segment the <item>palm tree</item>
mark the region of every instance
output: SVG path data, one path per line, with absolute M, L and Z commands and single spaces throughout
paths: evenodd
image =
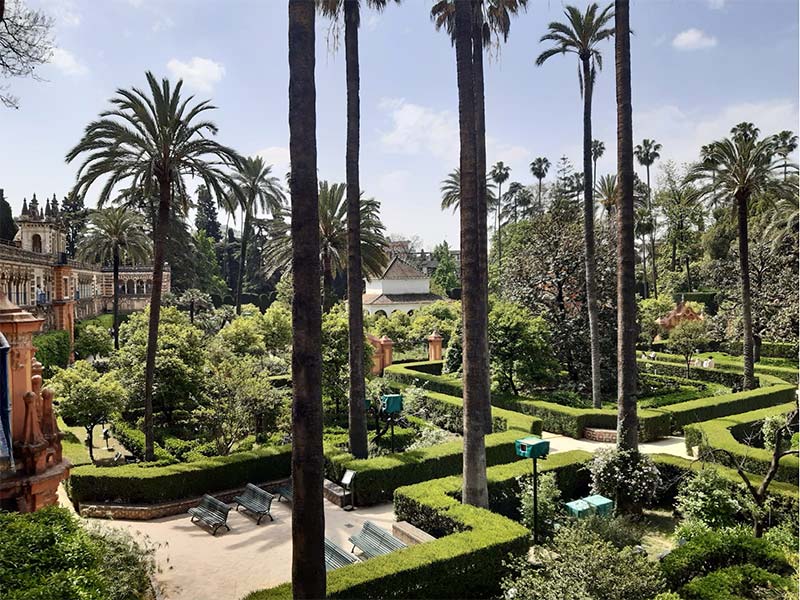
M 544 157 L 539 157 L 529 164 L 532 175 L 538 180 L 538 194 L 537 203 L 539 212 L 542 212 L 542 180 L 545 178 L 550 167 L 550 161 Z
M 102 113 L 99 119 L 88 125 L 81 140 L 66 156 L 67 163 L 84 154 L 88 154 L 79 167 L 74 193 L 82 197 L 99 178 L 107 178 L 98 198 L 98 207 L 108 201 L 116 187 L 125 182 L 145 199 L 158 198 L 158 207 L 154 230 L 154 259 L 146 362 L 145 409 L 145 459 L 153 460 L 153 420 L 152 397 L 166 245 L 174 199 L 187 198 L 185 176 L 200 178 L 219 200 L 225 196 L 225 189 L 233 183 L 224 170 L 236 165 L 240 159 L 235 151 L 211 139 L 217 132 L 217 127 L 205 118 L 207 112 L 216 108 L 207 101 L 191 104 L 193 97 L 181 99 L 182 80 L 173 87 L 167 78 L 159 84 L 150 71 L 146 75 L 150 94 L 137 88 L 117 90 L 117 96 L 111 100 L 113 108 Z
M 492 168 L 489 174 L 493 182 L 497 185 L 498 191 L 497 199 L 502 199 L 502 184 L 509 179 L 511 169 L 499 160 Z M 498 265 L 502 268 L 502 253 L 501 230 L 501 222 L 500 215 L 502 202 L 498 201 L 496 204 L 496 226 L 498 250 Z
M 113 207 L 92 211 L 89 216 L 88 228 L 81 242 L 77 255 L 79 260 L 92 261 L 97 260 L 101 263 L 112 262 L 113 272 L 113 326 L 114 348 L 119 350 L 119 268 L 122 261 L 138 264 L 146 263 L 152 255 L 152 241 L 145 232 L 145 223 L 138 213 L 129 211 L 122 207 Z
M 660 156 L 661 144 L 649 139 L 644 139 L 641 144 L 635 146 L 634 153 L 639 163 L 646 168 L 647 186 L 647 210 L 651 212 L 652 229 L 650 236 L 651 247 L 650 252 L 652 264 L 653 284 L 653 292 L 654 296 L 658 297 L 656 255 L 656 251 L 655 240 L 657 229 L 656 217 L 653 211 L 651 198 L 652 194 L 650 182 L 650 167 Z
M 638 202 L 635 206 L 634 221 L 634 227 L 635 237 L 641 239 L 640 248 L 641 252 L 643 283 L 643 298 L 649 298 L 649 287 L 647 259 L 648 255 L 647 241 L 653 229 L 652 216 L 645 206 L 639 205 Z
M 596 186 L 597 167 L 597 163 L 598 159 L 602 157 L 605 151 L 605 146 L 603 141 L 597 140 L 593 140 L 591 150 L 592 154 L 593 166 L 593 186 Z
M 800 217 L 800 196 L 796 195 L 789 197 L 777 199 L 771 208 L 771 212 L 768 223 L 764 233 L 768 238 L 772 240 L 773 248 L 775 248 L 789 236 L 797 234 Z
M 335 20 L 344 12 L 347 103 L 346 179 L 347 188 L 348 258 L 347 274 L 349 341 L 349 433 L 350 451 L 357 458 L 367 458 L 368 450 L 366 415 L 364 399 L 366 395 L 364 380 L 363 316 L 362 295 L 363 287 L 360 248 L 360 192 L 359 169 L 360 137 L 360 78 L 358 29 L 360 25 L 360 0 L 316 0 L 322 13 Z M 366 5 L 379 11 L 386 7 L 388 0 L 366 0 Z
M 751 199 L 760 196 L 788 200 L 796 193 L 794 181 L 776 178 L 774 174 L 784 168 L 784 163 L 777 159 L 779 144 L 776 135 L 760 139 L 758 129 L 748 123 L 742 123 L 731 129 L 731 137 L 714 142 L 709 147 L 708 160 L 694 165 L 687 175 L 687 182 L 699 182 L 701 186 L 697 192 L 703 197 L 726 197 L 737 215 L 742 302 L 742 316 L 744 335 L 744 389 L 753 389 L 756 384 L 754 373 L 754 343 L 751 302 L 749 261 L 748 216 Z M 787 165 L 795 171 L 796 165 Z
M 441 211 L 452 208 L 455 213 L 460 207 L 460 189 L 461 184 L 460 179 L 460 168 L 457 167 L 447 175 L 447 176 L 441 183 L 440 191 L 442 195 L 441 206 Z M 487 184 L 486 188 L 487 200 L 487 210 L 493 210 L 497 200 L 494 194 L 491 177 L 488 173 L 486 177 Z
M 325 525 L 323 499 L 324 459 L 322 439 L 321 348 L 320 263 L 316 136 L 316 93 L 314 77 L 315 59 L 315 5 L 307 0 L 289 0 L 289 129 L 291 217 L 291 258 L 293 273 L 292 325 L 293 333 L 292 356 L 292 478 L 294 498 L 292 509 L 292 591 L 294 598 L 324 598 L 326 594 L 326 576 L 324 550 Z
M 609 220 L 613 218 L 615 211 L 617 188 L 617 176 L 614 174 L 600 176 L 599 182 L 595 186 L 594 192 L 598 197 L 598 199 L 606 214 Z
M 783 130 L 777 134 L 777 138 L 778 148 L 777 153 L 784 159 L 784 167 L 783 171 L 784 179 L 787 177 L 788 155 L 798 148 L 798 136 L 789 130 Z
M 602 69 L 602 56 L 597 47 L 603 41 L 614 35 L 614 29 L 607 26 L 613 16 L 613 6 L 609 5 L 598 14 L 599 6 L 595 2 L 587 7 L 585 15 L 572 5 L 565 8 L 566 23 L 552 22 L 548 25 L 549 32 L 541 38 L 541 42 L 552 41 L 555 45 L 541 53 L 536 60 L 536 65 L 541 66 L 550 58 L 558 54 L 575 53 L 580 60 L 579 79 L 580 90 L 584 100 L 583 115 L 584 132 L 583 137 L 583 168 L 584 224 L 587 308 L 589 317 L 591 352 L 593 406 L 601 407 L 599 330 L 596 274 L 593 187 L 588 183 L 592 181 L 592 97 L 597 69 Z
M 335 278 L 346 271 L 348 263 L 348 242 L 346 185 L 341 183 L 330 184 L 326 181 L 320 181 L 318 192 L 319 251 L 322 268 L 323 288 L 322 306 L 326 313 L 334 304 L 333 282 Z M 380 203 L 373 198 L 360 201 L 360 230 L 362 265 L 361 277 L 375 277 L 381 275 L 387 264 L 387 242 L 384 236 L 384 227 L 380 219 Z M 270 238 L 265 247 L 264 257 L 270 273 L 290 266 L 292 254 L 292 230 L 284 215 L 279 213 L 267 226 L 270 231 Z
M 634 204 L 633 131 L 632 123 L 629 0 L 615 0 L 615 46 L 617 125 L 618 136 L 617 143 L 617 274 L 618 340 L 617 349 L 618 395 L 617 448 L 638 452 L 637 383 L 636 342 L 638 336 L 635 289 Z
M 526 218 L 530 216 L 531 211 L 533 204 L 533 195 L 529 188 L 516 181 L 511 183 L 503 196 L 503 209 L 501 213 L 501 221 L 509 221 L 518 222 L 519 218 Z
M 235 303 L 237 315 L 241 313 L 241 299 L 248 242 L 252 227 L 252 220 L 257 217 L 259 210 L 268 212 L 274 216 L 282 211 L 286 199 L 279 178 L 272 175 L 272 166 L 265 164 L 260 156 L 243 158 L 233 177 L 235 187 L 232 193 L 234 200 L 230 203 L 235 205 L 237 199 L 242 213 L 242 228 L 238 275 L 235 296 Z

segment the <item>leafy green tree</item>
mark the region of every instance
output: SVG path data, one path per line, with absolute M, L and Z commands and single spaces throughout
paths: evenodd
M 150 71 L 146 75 L 148 86 L 147 92 L 134 88 L 130 90 L 119 89 L 112 102 L 113 109 L 102 112 L 99 119 L 89 124 L 80 142 L 67 153 L 66 160 L 71 162 L 80 156 L 86 155 L 78 171 L 74 194 L 84 197 L 89 188 L 100 179 L 109 177 L 98 198 L 98 206 L 102 206 L 111 199 L 116 188 L 126 182 L 135 193 L 149 199 L 159 198 L 153 233 L 154 250 L 150 318 L 145 365 L 145 387 L 144 394 L 145 416 L 146 460 L 154 459 L 153 398 L 164 264 L 174 201 L 187 201 L 185 179 L 189 175 L 201 179 L 219 200 L 225 197 L 225 187 L 233 183 L 225 169 L 240 162 L 237 152 L 212 140 L 218 128 L 206 118 L 206 113 L 214 108 L 208 101 L 190 104 L 192 97 L 182 101 L 182 80 L 174 86 L 165 78 L 160 84 Z
M 111 262 L 113 270 L 113 314 L 114 348 L 119 349 L 119 268 L 122 261 L 138 264 L 144 263 L 150 258 L 152 251 L 152 244 L 144 229 L 144 223 L 139 215 L 122 207 L 114 207 L 93 211 L 89 217 L 89 226 L 78 253 L 81 259 L 89 261 L 97 260 L 103 264 Z
M 269 435 L 277 430 L 278 420 L 287 402 L 283 394 L 273 388 L 258 359 L 251 356 L 233 356 L 221 361 L 207 361 L 204 369 L 206 385 L 200 404 L 194 412 L 194 416 L 204 432 L 214 441 L 218 455 L 228 455 L 236 444 L 252 434 Z
M 346 270 L 347 242 L 347 204 L 345 200 L 346 185 L 342 184 L 329 184 L 325 181 L 320 181 L 318 194 L 319 216 L 320 256 L 322 264 L 323 294 L 323 307 L 326 312 L 332 307 L 335 301 L 333 286 L 334 278 Z M 380 276 L 387 264 L 386 248 L 387 244 L 384 234 L 384 226 L 380 220 L 380 203 L 373 198 L 361 199 L 361 248 L 363 275 L 369 277 Z M 290 234 L 290 225 L 282 218 L 276 218 L 271 225 L 272 238 L 267 247 L 265 258 L 268 265 L 274 270 L 287 269 L 291 258 L 292 238 Z
M 87 358 L 91 356 L 98 357 L 104 357 L 110 355 L 114 350 L 112 338 L 104 327 L 99 325 L 91 324 L 80 329 L 80 334 L 75 341 L 75 351 L 78 356 L 82 358 Z
M 9 204 L 2 193 L 0 193 L 0 239 L 8 241 L 13 240 L 18 229 L 13 217 L 12 210 Z
M 87 433 L 87 444 L 90 458 L 94 463 L 93 442 L 93 431 L 97 425 L 109 421 L 114 414 L 122 410 L 127 396 L 125 390 L 113 373 L 100 374 L 87 361 L 79 360 L 69 369 L 59 369 L 49 381 L 54 390 L 58 412 L 67 424 L 83 426 Z
M 662 293 L 660 296 L 656 297 L 647 298 L 639 300 L 637 313 L 639 322 L 639 338 L 642 344 L 651 345 L 656 336 L 665 333 L 657 322 L 659 318 L 663 317 L 673 309 L 675 304 L 670 296 Z
M 544 319 L 535 316 L 523 306 L 495 299 L 489 314 L 489 328 L 488 333 L 490 353 L 490 362 L 494 378 L 500 391 L 519 395 L 521 387 L 529 391 L 535 384 L 546 381 L 552 378 L 558 366 L 553 354 L 550 344 L 548 327 Z
M 188 317 L 175 307 L 165 307 L 161 312 L 159 327 L 159 341 L 153 400 L 156 420 L 160 425 L 179 433 L 186 432 L 204 381 L 203 368 L 205 343 L 202 331 L 190 323 Z M 129 394 L 126 416 L 132 420 L 142 415 L 147 382 L 146 365 L 145 359 L 149 334 L 149 307 L 142 312 L 134 313 L 120 328 L 121 348 L 111 359 L 111 367 Z
M 702 523 L 714 528 L 734 526 L 739 523 L 741 513 L 744 511 L 744 497 L 739 488 L 730 480 L 720 475 L 718 470 L 714 468 L 705 468 L 683 481 L 675 500 L 675 509 L 685 520 Z
M 225 348 L 229 349 L 232 353 L 238 356 L 259 356 L 266 353 L 266 347 L 262 319 L 260 314 L 250 316 L 240 315 L 224 327 L 217 336 Z
M 78 242 L 86 227 L 90 211 L 86 209 L 83 197 L 73 194 L 68 194 L 62 200 L 60 215 L 66 229 L 66 246 L 67 254 L 71 257 L 76 257 L 78 246 Z
M 414 314 L 409 332 L 410 339 L 423 343 L 435 329 L 443 338 L 443 344 L 447 345 L 457 325 L 461 320 L 460 316 L 461 306 L 459 302 L 441 300 L 419 308 Z
M 341 403 L 347 403 L 349 387 L 349 371 L 348 348 L 349 340 L 347 311 L 340 302 L 322 316 L 322 383 L 323 393 L 335 402 L 337 416 L 340 412 Z M 368 371 L 372 362 L 372 346 L 365 343 L 364 370 Z
M 242 288 L 244 280 L 245 264 L 249 239 L 252 233 L 252 220 L 257 217 L 259 210 L 270 213 L 273 218 L 282 213 L 284 206 L 285 198 L 282 186 L 279 179 L 272 174 L 272 166 L 265 164 L 261 156 L 243 158 L 233 178 L 234 180 L 235 199 L 238 203 L 242 216 L 242 231 L 237 285 L 235 291 L 235 307 L 240 314 Z
M 292 340 L 292 320 L 291 309 L 283 303 L 275 302 L 265 311 L 261 319 L 262 328 L 266 350 L 271 353 L 276 354 L 282 354 L 291 346 Z
M 450 291 L 460 286 L 460 280 L 456 264 L 449 247 L 446 241 L 443 242 L 435 247 L 432 253 L 433 259 L 437 261 L 437 266 L 431 277 L 432 291 L 444 296 L 448 295 Z
M 202 231 L 209 238 L 216 242 L 222 241 L 222 232 L 218 217 L 217 205 L 207 187 L 203 185 L 199 185 L 197 191 L 197 204 L 195 220 L 195 226 L 198 232 Z
M 698 194 L 704 198 L 725 198 L 736 212 L 737 217 L 741 286 L 744 357 L 744 389 L 753 389 L 756 384 L 754 373 L 754 343 L 749 255 L 749 216 L 751 199 L 763 195 L 776 199 L 788 198 L 796 194 L 796 188 L 790 180 L 781 180 L 775 175 L 784 165 L 780 160 L 776 160 L 777 140 L 773 135 L 759 140 L 759 131 L 751 123 L 742 123 L 731 129 L 731 137 L 710 144 L 704 161 L 693 166 L 687 176 L 687 181 L 699 184 Z
M 667 345 L 670 350 L 683 356 L 686 362 L 687 378 L 691 378 L 691 360 L 694 354 L 708 343 L 708 339 L 706 335 L 707 327 L 705 320 L 695 320 L 693 321 L 683 321 L 670 331 L 667 341 Z
M 198 230 L 194 235 L 195 261 L 196 281 L 197 289 L 206 294 L 213 295 L 224 296 L 228 289 L 225 281 L 222 276 L 214 245 L 213 239 L 203 230 Z
M 613 17 L 613 4 L 600 11 L 597 3 L 591 3 L 584 14 L 572 5 L 565 8 L 566 23 L 554 22 L 549 24 L 549 32 L 541 38 L 541 42 L 552 41 L 555 45 L 537 56 L 536 64 L 540 66 L 554 55 L 572 53 L 577 55 L 580 61 L 579 79 L 580 89 L 584 101 L 583 118 L 583 204 L 587 310 L 589 318 L 589 331 L 592 367 L 592 391 L 593 405 L 598 409 L 601 405 L 601 384 L 599 326 L 596 275 L 593 187 L 589 184 L 592 180 L 592 99 L 597 69 L 602 69 L 602 56 L 597 46 L 614 35 L 614 29 L 607 26 Z
M 530 163 L 530 168 L 531 174 L 538 180 L 538 194 L 537 199 L 538 209 L 539 213 L 543 211 L 542 196 L 542 180 L 545 178 L 550 167 L 550 161 L 544 157 L 539 157 Z
M 185 307 L 189 312 L 190 323 L 194 325 L 196 312 L 209 308 L 213 306 L 209 295 L 196 288 L 190 288 L 181 294 L 177 301 L 179 306 Z

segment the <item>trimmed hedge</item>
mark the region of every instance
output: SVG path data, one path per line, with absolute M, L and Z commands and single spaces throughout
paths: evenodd
M 771 543 L 763 538 L 755 538 L 750 531 L 739 529 L 730 529 L 708 532 L 693 538 L 686 544 L 671 551 L 661 562 L 661 569 L 671 589 L 678 589 L 685 585 L 696 577 L 701 577 L 725 567 L 744 564 L 751 564 L 778 574 L 790 574 L 791 568 L 783 551 L 777 548 Z
M 69 481 L 69 491 L 72 502 L 117 502 L 133 504 L 151 504 L 197 497 L 207 493 L 242 487 L 249 482 L 266 482 L 289 477 L 291 470 L 291 446 L 285 445 L 201 460 L 164 466 L 148 466 L 144 463 L 112 467 L 83 466 L 73 469 Z
M 639 410 L 640 441 L 647 442 L 668 436 L 672 433 L 682 431 L 687 424 L 780 404 L 792 399 L 795 388 L 770 375 L 762 374 L 759 379 L 765 387 L 753 390 L 691 400 L 657 408 Z M 503 395 L 493 395 L 493 403 L 511 411 L 539 417 L 544 430 L 569 436 L 577 439 L 581 438 L 586 427 L 617 429 L 617 411 L 608 409 L 576 408 L 560 405 L 549 401 Z M 461 389 L 460 382 L 434 372 L 441 369 L 441 362 L 435 361 L 390 366 L 385 371 L 386 378 L 406 384 L 412 384 L 437 391 L 448 389 L 455 402 L 460 403 Z M 740 377 L 735 374 L 715 369 L 695 369 L 705 380 L 723 384 L 733 378 L 738 381 Z M 640 361 L 650 365 L 656 365 L 663 375 L 680 376 L 680 366 L 668 362 L 654 361 Z
M 694 377 L 708 381 L 715 381 L 731 387 L 741 386 L 743 365 L 742 360 L 735 356 L 728 356 L 723 353 L 700 352 L 697 356 L 698 360 L 712 356 L 715 362 L 715 369 L 710 369 L 699 367 L 691 367 L 691 372 Z M 790 383 L 797 383 L 798 377 L 798 368 L 765 364 L 760 362 L 755 364 L 754 368 L 756 375 L 762 377 L 768 375 Z M 655 363 L 663 371 L 662 363 L 680 364 L 683 375 L 685 377 L 685 359 L 681 356 L 663 352 L 657 352 L 655 361 L 646 360 L 641 362 L 648 363 Z
M 513 413 L 521 413 L 541 419 L 543 430 L 569 436 L 577 439 L 581 438 L 585 427 L 616 429 L 617 411 L 609 409 L 573 408 L 544 400 L 493 394 L 492 399 L 493 404 Z M 392 366 L 385 368 L 384 377 L 407 385 L 417 385 L 426 389 L 453 397 L 456 402 L 461 403 L 462 389 L 461 382 L 435 373 L 441 370 L 441 361 L 425 361 Z M 670 415 L 660 410 L 641 409 L 639 413 L 640 423 L 640 440 L 645 442 L 668 436 L 671 432 Z
M 768 469 L 772 456 L 771 450 L 749 446 L 740 442 L 734 437 L 732 429 L 749 427 L 767 417 L 785 414 L 793 410 L 797 404 L 793 402 L 689 425 L 685 429 L 685 440 L 688 452 L 695 446 L 699 446 L 699 455 L 709 461 L 717 462 L 731 467 L 733 463 L 729 456 L 713 450 L 725 450 L 733 455 L 735 461 L 743 463 L 745 471 L 764 475 Z M 775 479 L 779 481 L 789 482 L 797 485 L 799 461 L 797 456 L 782 457 Z
M 761 341 L 761 356 L 769 358 L 784 358 L 794 360 L 798 360 L 798 342 Z M 743 342 L 726 342 L 720 346 L 722 350 L 731 355 L 740 356 L 743 354 Z
M 136 428 L 129 425 L 120 419 L 116 419 L 112 424 L 112 430 L 114 435 L 121 443 L 133 456 L 139 460 L 144 460 L 145 456 L 145 449 L 146 445 L 144 432 Z M 155 460 L 163 464 L 176 463 L 178 459 L 156 442 L 154 442 L 154 456 Z
M 733 598 L 750 598 L 754 589 L 782 590 L 787 598 L 797 595 L 797 584 L 793 578 L 773 573 L 752 564 L 743 564 L 720 569 L 701 577 L 697 577 L 684 586 L 681 590 L 681 598 L 688 600 L 729 600 Z
M 655 360 L 645 359 L 638 359 L 638 363 L 642 372 L 647 373 L 680 377 L 686 377 L 686 365 L 683 357 L 657 351 Z M 743 374 L 717 368 L 691 367 L 690 374 L 693 379 L 720 384 L 730 388 L 742 387 L 743 379 Z
M 356 459 L 348 452 L 326 447 L 326 476 L 338 482 L 346 469 L 351 469 L 357 472 L 352 485 L 355 504 L 361 507 L 391 500 L 396 489 L 400 487 L 460 473 L 463 467 L 463 440 L 455 440 L 427 448 L 365 459 Z M 486 463 L 490 466 L 512 462 L 517 458 L 513 442 L 520 437 L 520 431 L 511 430 L 486 436 Z
M 519 524 L 494 512 L 460 503 L 456 498 L 461 488 L 461 476 L 452 476 L 398 489 L 395 493 L 395 507 L 398 520 L 406 520 L 418 527 L 442 536 L 435 540 L 331 571 L 327 575 L 327 598 L 485 598 L 498 596 L 500 579 L 506 574 L 505 563 L 511 555 L 522 556 L 528 549 L 530 532 Z M 582 450 L 556 454 L 542 462 L 542 471 L 574 470 L 591 456 Z M 528 460 L 491 468 L 486 471 L 490 487 L 502 486 L 529 468 Z M 252 593 L 245 600 L 288 599 L 292 597 L 291 583 Z
M 43 366 L 43 377 L 48 378 L 52 377 L 55 371 L 55 367 L 65 368 L 69 365 L 70 349 L 70 341 L 69 332 L 60 330 L 40 334 L 33 336 L 33 345 L 36 349 L 35 357 Z

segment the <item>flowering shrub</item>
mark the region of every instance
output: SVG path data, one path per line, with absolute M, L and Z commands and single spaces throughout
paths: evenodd
M 592 492 L 614 499 L 616 506 L 632 504 L 647 504 L 653 500 L 660 482 L 659 471 L 649 456 L 634 451 L 609 448 L 604 448 L 595 452 L 589 464 L 592 480 Z
M 685 481 L 682 485 L 676 498 L 676 510 L 686 519 L 692 521 L 699 521 L 715 528 L 734 525 L 739 521 L 739 515 L 743 510 L 742 495 L 737 485 L 725 478 L 715 469 L 703 469 Z

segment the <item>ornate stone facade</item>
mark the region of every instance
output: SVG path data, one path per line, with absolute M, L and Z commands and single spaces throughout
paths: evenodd
M 0 290 L 6 294 L 10 301 L 25 308 L 44 322 L 43 330 L 65 329 L 70 330 L 74 322 L 110 311 L 113 297 L 113 275 L 110 268 L 69 259 L 66 253 L 66 230 L 55 195 L 41 207 L 35 194 L 30 203 L 23 199 L 22 214 L 16 219 L 19 229 L 13 242 L 0 240 Z M 124 266 L 120 268 L 120 311 L 127 312 L 143 309 L 148 304 L 152 283 L 152 266 Z M 165 265 L 162 291 L 170 291 L 170 269 Z

